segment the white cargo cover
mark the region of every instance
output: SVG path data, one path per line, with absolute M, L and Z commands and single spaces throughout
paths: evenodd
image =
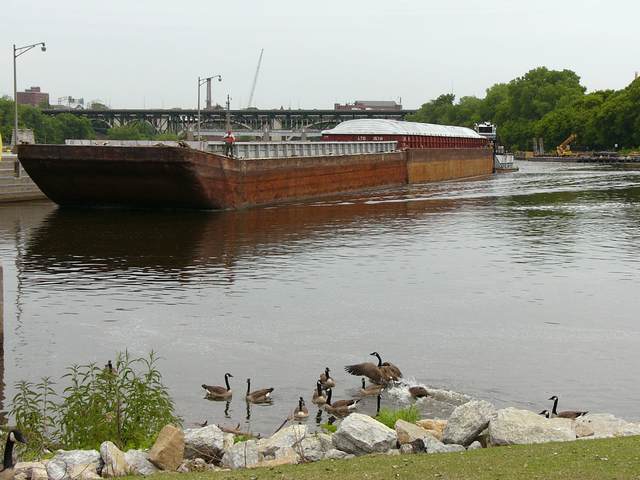
M 482 139 L 483 137 L 473 130 L 465 127 L 432 124 L 384 119 L 355 119 L 342 122 L 332 129 L 322 131 L 322 134 L 335 135 L 395 135 L 418 136 L 429 136 Z

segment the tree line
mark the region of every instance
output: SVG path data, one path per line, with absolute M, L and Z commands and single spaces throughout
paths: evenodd
M 640 147 L 640 77 L 621 90 L 602 90 L 586 93 L 586 88 L 580 84 L 580 77 L 570 69 L 560 71 L 539 67 L 507 83 L 499 83 L 487 89 L 484 99 L 471 96 L 461 97 L 457 103 L 454 94 L 444 94 L 426 103 L 407 120 L 422 122 L 473 127 L 475 123 L 489 121 L 497 125 L 499 137 L 502 143 L 513 150 L 532 150 L 532 138 L 543 138 L 547 149 L 557 146 L 572 133 L 578 134 L 577 144 L 586 149 L 597 150 L 628 149 Z
M 170 133 L 156 134 L 152 126 L 143 122 L 133 122 L 121 127 L 106 128 L 98 124 L 94 124 L 89 119 L 70 113 L 63 113 L 53 116 L 45 115 L 40 108 L 28 105 L 18 105 L 19 128 L 32 129 L 37 143 L 63 144 L 66 139 L 94 139 L 97 135 L 115 140 L 179 140 L 178 136 Z M 14 101 L 8 97 L 1 97 L 0 102 L 0 133 L 5 143 L 10 142 L 14 125 Z

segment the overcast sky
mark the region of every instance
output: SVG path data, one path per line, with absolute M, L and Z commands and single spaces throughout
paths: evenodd
M 537 66 L 576 70 L 588 90 L 625 87 L 640 68 L 640 0 L 538 0 L 525 2 L 516 0 L 329 0 L 319 1 L 289 0 L 206 0 L 1 0 L 0 5 L 0 48 L 4 53 L 0 71 L 0 94 L 13 94 L 11 44 L 23 45 L 46 40 L 48 51 L 33 50 L 18 59 L 18 90 L 37 84 L 51 96 L 51 104 L 64 95 L 102 100 L 114 108 L 195 107 L 197 75 L 223 74 L 223 82 L 214 84 L 214 101 L 221 103 L 228 92 L 232 97 L 232 107 L 246 108 L 260 49 L 265 49 L 254 102 L 257 107 L 331 108 L 334 102 L 401 99 L 406 108 L 414 108 L 442 93 L 483 96 L 487 87 L 516 77 Z

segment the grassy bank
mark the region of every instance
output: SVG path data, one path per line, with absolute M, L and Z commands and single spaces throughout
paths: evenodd
M 253 469 L 229 472 L 194 473 L 181 475 L 183 480 L 230 480 L 243 479 L 264 480 L 273 479 L 310 480 L 334 478 L 345 479 L 425 479 L 432 478 L 441 480 L 452 479 L 561 479 L 565 480 L 614 479 L 640 479 L 640 436 L 613 439 L 576 441 L 575 442 L 493 448 L 461 453 L 390 456 L 370 456 L 338 461 L 324 461 L 310 464 L 261 469 Z M 157 475 L 152 478 L 159 479 L 165 475 Z

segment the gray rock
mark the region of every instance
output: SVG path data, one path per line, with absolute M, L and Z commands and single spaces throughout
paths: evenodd
M 104 465 L 102 471 L 102 476 L 106 478 L 111 477 L 119 477 L 127 475 L 127 466 L 124 454 L 116 445 L 109 441 L 105 441 L 100 446 L 100 454 Z
M 425 451 L 427 453 L 437 453 L 444 450 L 445 445 L 434 436 L 428 433 L 421 439 L 423 447 L 422 447 L 421 451 Z M 416 450 L 415 444 L 413 449 Z
M 481 443 L 478 441 L 473 441 L 467 448 L 467 450 L 474 450 L 481 449 L 483 448 Z
M 141 450 L 130 450 L 124 453 L 125 461 L 127 465 L 128 474 L 147 476 L 159 472 L 160 470 L 148 460 L 146 452 Z
M 496 417 L 489 422 L 489 436 L 491 445 L 531 444 L 558 441 L 568 441 L 575 440 L 576 436 L 572 420 L 559 418 L 549 419 L 530 411 L 511 408 L 498 410 Z
M 297 425 L 292 425 L 279 431 L 269 438 L 261 439 L 258 443 L 259 452 L 266 457 L 275 456 L 279 449 L 287 447 L 292 447 L 297 443 L 303 440 L 308 434 L 308 427 L 305 425 L 299 424 Z
M 235 436 L 231 433 L 224 433 L 223 436 L 223 448 L 225 451 L 232 447 L 235 442 Z
M 357 455 L 373 453 L 383 453 L 395 447 L 397 442 L 397 437 L 396 432 L 369 416 L 357 413 L 353 413 L 342 421 L 337 431 L 333 434 L 332 439 L 334 447 L 340 450 Z
M 354 455 L 350 454 L 347 453 L 337 449 L 329 449 L 325 454 L 324 459 L 327 460 L 336 460 L 354 457 Z
M 101 457 L 99 452 L 95 450 L 73 450 L 71 451 L 58 451 L 56 454 L 46 465 L 47 474 L 49 478 L 57 480 L 69 480 L 73 473 L 81 472 L 82 477 L 94 473 L 96 476 L 98 470 L 102 465 Z
M 222 459 L 222 463 L 225 467 L 233 469 L 243 468 L 255 466 L 259 463 L 259 457 L 257 441 L 253 440 L 249 440 L 244 442 L 239 442 L 233 445 L 230 449 L 226 451 Z
M 613 415 L 609 414 L 588 414 L 575 420 L 575 428 L 580 437 L 595 438 L 607 438 L 634 435 L 640 435 L 640 424 L 628 422 Z
M 27 480 L 37 479 L 48 478 L 45 464 L 41 462 L 19 462 L 14 465 L 14 471 L 15 479 L 19 479 L 23 474 Z
M 488 426 L 489 422 L 496 414 L 496 410 L 494 406 L 488 402 L 481 400 L 475 400 L 466 403 L 455 408 L 450 417 L 443 433 L 443 443 L 448 444 L 455 444 L 468 445 L 475 440 L 478 435 Z
M 314 435 L 310 435 L 302 439 L 301 441 L 294 444 L 294 449 L 297 453 L 301 462 L 313 462 L 318 461 L 324 458 L 326 453 L 333 448 L 331 436 L 319 433 Z
M 386 452 L 385 451 L 385 455 L 392 456 L 397 456 L 401 454 L 401 452 L 399 449 L 395 448 L 394 448 L 392 449 L 391 449 Z
M 403 454 L 413 454 L 414 452 L 414 450 L 413 445 L 406 443 L 408 444 L 402 444 L 400 447 L 400 453 Z
M 201 458 L 208 462 L 219 462 L 224 452 L 224 433 L 215 425 L 209 425 L 205 427 L 193 429 L 188 429 L 184 431 L 185 450 L 184 454 L 184 458 L 188 459 Z

